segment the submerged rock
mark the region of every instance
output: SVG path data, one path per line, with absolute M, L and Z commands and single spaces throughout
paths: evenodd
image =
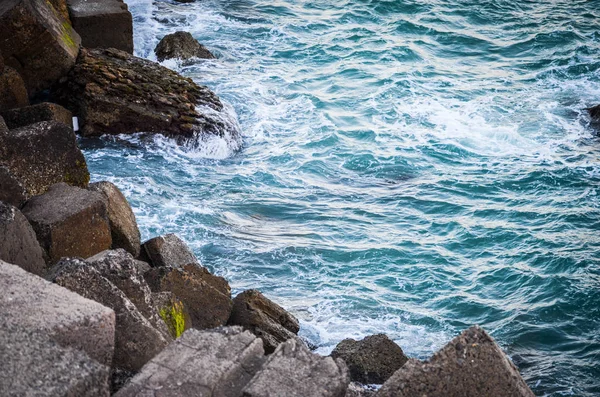
M 159 62 L 169 59 L 175 58 L 185 60 L 192 58 L 210 59 L 214 59 L 215 57 L 207 48 L 202 45 L 188 32 L 179 31 L 175 33 L 167 35 L 160 41 L 154 51 Z
M 600 105 L 596 105 L 596 106 L 586 109 L 589 113 L 592 121 L 595 122 L 600 122 Z

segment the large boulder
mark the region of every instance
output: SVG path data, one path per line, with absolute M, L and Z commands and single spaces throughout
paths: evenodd
M 141 132 L 158 132 L 177 137 L 189 138 L 197 134 L 209 134 L 222 136 L 230 129 L 221 116 L 223 105 L 217 96 L 207 88 L 196 84 L 190 79 L 151 61 L 135 57 L 125 52 L 114 49 L 82 49 L 75 66 L 69 74 L 68 79 L 54 90 L 53 95 L 56 100 L 79 116 L 82 124 L 81 134 L 85 136 L 98 136 L 104 134 L 117 134 Z M 239 138 L 239 131 L 230 131 Z
M 145 257 L 149 259 L 149 264 L 154 267 L 170 266 L 178 268 L 191 263 L 198 263 L 198 260 L 183 240 L 174 234 L 168 234 L 163 236 L 159 236 L 146 241 L 142 246 Z
M 180 268 L 164 267 L 156 267 L 145 273 L 144 276 L 153 292 L 171 292 L 183 303 L 191 318 L 193 328 L 200 329 L 207 329 L 225 325 L 230 315 L 233 304 L 230 295 L 230 287 L 225 279 L 212 275 L 207 269 L 195 264 L 189 264 Z
M 188 32 L 179 31 L 175 33 L 167 35 L 160 41 L 154 51 L 159 62 L 169 59 L 177 58 L 178 59 L 187 60 L 191 58 L 214 59 L 215 57 L 207 48 L 202 45 Z
M 75 186 L 86 187 L 89 181 L 89 174 L 84 156 L 78 146 L 73 130 L 62 123 L 54 121 L 38 123 L 12 130 L 8 133 L 0 133 L 0 166 L 5 166 L 16 181 L 25 189 L 27 197 L 44 194 L 52 184 L 64 182 Z
M 328 397 L 344 397 L 350 381 L 346 366 L 343 361 L 321 356 L 311 353 L 305 345 L 296 339 L 292 339 L 279 345 L 275 352 L 271 355 L 258 373 L 243 390 L 243 397 L 272 397 L 276 396 L 297 397 L 313 396 Z
M 289 339 L 294 339 L 299 331 L 299 323 L 297 319 L 280 306 L 265 297 L 262 293 L 257 290 L 248 290 L 237 295 L 233 301 L 233 308 L 228 323 L 230 325 L 239 325 L 250 331 L 262 339 L 266 354 L 272 354 L 279 344 Z
M 89 189 L 101 193 L 105 197 L 111 231 L 113 248 L 123 248 L 135 257 L 139 257 L 141 240 L 140 234 L 135 216 L 128 202 L 120 190 L 114 184 L 104 181 L 90 184 Z
M 41 276 L 45 274 L 45 266 L 44 253 L 37 240 L 36 235 L 30 224 L 20 211 L 16 208 L 0 201 L 0 242 L 0 259 L 12 264 L 16 265 L 34 274 Z
M 59 105 L 53 103 L 45 102 L 35 105 L 22 107 L 15 109 L 1 111 L 0 114 L 4 119 L 7 125 L 11 129 L 13 129 L 44 121 L 58 121 L 70 127 L 72 126 L 72 113 L 68 110 Z
M 69 21 L 55 9 L 49 1 L 29 0 L 3 0 L 0 4 L 0 49 L 6 65 L 13 67 L 22 76 L 30 96 L 48 88 L 66 74 L 74 64 L 78 53 L 81 41 L 79 36 L 73 29 Z
M 19 208 L 24 204 L 28 197 L 26 190 L 21 183 L 6 166 L 0 164 L 0 201 L 7 203 Z M 0 134 L 2 134 L 1 130 Z
M 127 5 L 121 0 L 67 0 L 70 17 L 73 27 L 81 37 L 83 47 L 88 48 L 115 48 L 129 53 L 133 53 L 133 29 L 132 16 L 128 9 Z
M 365 384 L 382 384 L 407 362 L 408 360 L 401 348 L 384 334 L 370 335 L 359 341 L 351 339 L 346 339 L 339 343 L 333 351 L 331 355 L 335 359 L 339 358 L 343 360 L 349 368 L 351 380 Z
M 172 338 L 176 339 L 182 335 L 184 331 L 191 328 L 192 322 L 189 312 L 182 301 L 176 297 L 173 293 L 168 291 L 166 292 L 162 292 L 152 293 L 154 303 L 158 310 L 160 316 L 166 324 Z
M 55 263 L 63 257 L 73 256 L 86 258 L 105 250 L 110 249 L 112 241 L 105 203 L 101 194 L 71 186 L 64 183 L 59 183 L 51 187 L 46 194 L 34 197 L 27 202 L 22 210 L 36 232 L 38 240 L 46 251 L 51 264 Z
M 382 397 L 421 396 L 426 395 L 430 397 L 477 397 L 482 396 L 533 397 L 534 395 L 524 381 L 515 366 L 494 341 L 484 330 L 477 326 L 473 326 L 465 331 L 432 356 L 430 360 L 423 362 L 411 359 L 390 378 L 384 384 L 375 396 Z
M 10 67 L 0 65 L 0 111 L 29 105 L 28 93 L 23 80 L 19 73 Z

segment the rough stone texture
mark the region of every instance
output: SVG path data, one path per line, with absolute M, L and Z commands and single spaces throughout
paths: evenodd
M 113 248 L 123 248 L 135 257 L 139 257 L 141 240 L 140 234 L 135 216 L 128 202 L 117 186 L 109 182 L 104 181 L 90 184 L 89 190 L 100 192 L 106 198 L 106 202 L 111 230 Z
M 51 187 L 47 193 L 31 198 L 21 210 L 33 227 L 37 235 L 38 240 L 47 253 L 49 263 L 54 264 L 63 257 L 73 256 L 87 258 L 111 247 L 110 229 L 105 204 L 102 196 L 98 193 L 60 183 Z
M 0 261 L 0 316 L 2 324 L 12 327 L 34 331 L 38 330 L 60 345 L 84 351 L 89 357 L 104 365 L 110 365 L 113 355 L 115 328 L 115 313 L 108 308 L 82 297 L 23 270 L 16 266 Z M 0 360 L 0 365 L 6 361 L 11 360 Z
M 160 397 L 194 396 L 199 397 L 239 397 L 242 389 L 260 367 L 264 360 L 262 345 L 261 341 L 238 327 L 229 327 L 206 331 L 189 330 L 148 363 L 115 397 L 126 397 L 155 395 L 155 391 L 160 390 Z
M 268 299 L 261 293 L 257 290 L 247 290 L 237 296 L 233 301 L 233 307 L 231 315 L 228 321 L 228 325 L 239 325 L 250 331 L 263 340 L 264 347 L 267 354 L 271 354 L 277 347 L 281 343 L 289 339 L 295 338 L 299 330 L 299 323 L 297 319 L 280 306 Z
M 178 338 L 182 332 L 192 327 L 192 321 L 189 312 L 182 301 L 177 298 L 172 292 L 160 292 L 151 294 L 161 317 L 165 322 L 170 333 L 173 338 Z
M 274 397 L 278 396 L 295 397 L 315 396 L 326 397 L 344 397 L 350 380 L 345 364 L 340 360 L 335 360 L 330 357 L 324 357 L 311 353 L 306 346 L 295 338 L 281 344 L 269 358 L 260 371 L 243 390 L 243 397 Z
M 12 264 L 16 265 L 29 272 L 38 275 L 43 276 L 45 272 L 45 263 L 43 251 L 38 242 L 34 231 L 28 221 L 18 209 L 0 201 L 0 259 Z
M 81 135 L 88 136 L 142 132 L 160 132 L 168 135 L 188 138 L 197 133 L 223 135 L 226 128 L 224 122 L 210 115 L 222 111 L 223 106 L 218 97 L 206 87 L 196 85 L 192 80 L 150 61 L 135 57 L 125 52 L 113 49 L 82 49 L 76 64 L 65 83 L 57 87 L 52 94 L 55 100 L 71 110 L 81 119 Z
M 93 267 L 81 259 L 63 259 L 55 266 L 49 278 L 56 283 L 89 299 L 94 300 L 114 310 L 116 315 L 115 345 L 113 363 L 114 367 L 130 371 L 137 371 L 147 362 L 164 348 L 169 343 L 157 329 L 145 318 L 131 301 L 116 286 L 103 276 Z
M 343 360 L 349 368 L 351 380 L 365 384 L 382 384 L 407 362 L 408 358 L 404 354 L 401 348 L 384 334 L 366 336 L 363 340 L 358 341 L 351 339 L 346 339 L 339 343 L 330 355 L 335 359 L 339 358 Z
M 89 181 L 89 172 L 83 155 L 77 144 L 75 135 L 72 129 L 61 123 L 54 121 L 36 123 L 25 127 L 12 130 L 8 133 L 0 133 L 0 165 L 5 165 L 12 175 L 25 190 L 28 197 L 45 193 L 51 185 L 60 182 L 65 182 L 75 186 L 86 187 Z
M 180 31 L 167 35 L 160 41 L 154 51 L 159 62 L 169 59 L 176 58 L 186 60 L 191 58 L 214 59 L 215 57 L 207 48 L 202 45 L 188 32 Z
M 26 190 L 20 182 L 6 166 L 0 164 L 0 201 L 10 204 L 16 207 L 20 208 L 26 200 L 28 196 Z M 0 135 L 3 133 L 0 130 Z
M 351 382 L 349 385 L 345 395 L 345 397 L 370 397 L 375 395 L 376 390 L 368 387 L 366 387 L 359 383 Z
M 12 68 L 7 66 L 0 66 L 0 111 L 29 105 L 28 93 L 23 80 L 19 73 Z
M 0 49 L 6 65 L 13 67 L 22 76 L 30 97 L 49 87 L 54 83 L 67 74 L 75 62 L 81 41 L 80 37 L 72 28 L 69 22 L 48 1 L 30 0 L 3 0 L 0 4 Z
M 153 238 L 145 242 L 142 246 L 146 256 L 149 260 L 150 265 L 156 267 L 166 266 L 175 267 L 181 267 L 187 264 L 195 263 L 199 263 L 195 256 L 183 240 L 181 240 L 176 234 L 169 234 Z
M 65 0 L 48 0 L 49 2 L 65 21 L 70 21 L 69 12 L 67 6 L 67 1 Z
M 524 396 L 533 397 L 533 394 L 520 375 L 516 367 L 502 351 L 495 342 L 484 330 L 477 326 L 473 326 L 465 331 L 432 356 L 430 360 L 423 362 L 411 359 L 387 381 L 377 393 L 377 397 L 423 396 L 434 397 L 438 396 L 453 397 L 505 396 L 509 397 Z
M 589 113 L 592 121 L 595 122 L 600 122 L 600 105 L 596 105 L 596 106 L 586 109 Z
M 44 121 L 58 121 L 72 128 L 72 113 L 68 110 L 59 105 L 53 103 L 45 102 L 39 104 L 3 111 L 0 114 L 4 119 L 7 125 L 11 129 L 13 129 Z
M 121 0 L 67 0 L 70 17 L 73 27 L 81 37 L 83 47 L 90 48 L 115 48 L 133 54 L 133 31 L 132 16 L 128 9 L 127 5 Z
M 172 292 L 178 299 L 182 301 L 192 320 L 192 327 L 198 329 L 207 329 L 225 325 L 230 315 L 233 304 L 230 295 L 230 287 L 225 279 L 215 276 L 199 265 L 189 264 L 181 268 L 163 267 L 154 268 L 143 274 L 153 292 Z
M 8 128 L 5 122 L 5 121 L 1 115 L 0 116 L 0 133 L 4 133 L 8 132 Z

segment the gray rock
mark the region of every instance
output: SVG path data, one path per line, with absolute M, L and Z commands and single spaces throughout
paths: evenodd
M 5 121 L 1 115 L 0 117 L 0 133 L 7 133 L 9 131 L 8 127 L 5 122 Z
M 0 134 L 0 165 L 5 166 L 12 175 L 25 190 L 28 198 L 45 193 L 51 185 L 62 182 L 81 187 L 87 187 L 89 180 L 89 174 L 85 159 L 77 144 L 75 135 L 72 129 L 61 123 L 54 121 L 36 123 L 25 127 L 11 130 L 10 133 Z
M 26 190 L 20 182 L 5 165 L 0 165 L 0 201 L 7 203 L 19 208 L 24 204 L 28 197 Z
M 115 48 L 133 54 L 133 31 L 132 16 L 128 9 L 127 4 L 120 0 L 67 0 L 68 7 L 73 27 L 81 36 L 82 46 L 86 48 Z
M 164 266 L 177 267 L 181 267 L 188 264 L 199 263 L 198 259 L 195 256 L 183 240 L 181 240 L 176 234 L 167 234 L 167 235 L 155 237 L 143 243 L 143 248 L 151 266 L 158 267 Z
M 160 332 L 154 328 L 150 322 L 145 318 L 131 301 L 112 283 L 104 277 L 93 267 L 81 259 L 63 259 L 53 268 L 49 278 L 56 283 L 87 298 L 100 303 L 114 310 L 116 314 L 115 347 L 113 362 L 114 367 L 129 371 L 138 371 L 147 362 L 164 348 L 169 343 Z
M 0 69 L 0 110 L 12 109 L 15 108 L 29 105 L 28 93 L 23 80 L 17 71 L 10 67 L 6 66 L 2 66 Z
M 193 396 L 202 397 L 239 397 L 241 390 L 257 371 L 264 360 L 262 345 L 261 341 L 248 332 L 243 332 L 239 326 L 206 331 L 189 330 L 148 363 L 115 397 L 150 396 L 160 389 L 160 396 L 165 397 Z
M 374 389 L 352 381 L 349 385 L 345 395 L 345 397 L 369 397 L 374 396 L 376 390 Z
M 106 198 L 106 202 L 111 230 L 113 248 L 122 248 L 131 253 L 134 257 L 138 257 L 140 253 L 141 239 L 140 234 L 135 216 L 128 202 L 116 185 L 106 181 L 90 184 L 89 190 L 100 192 Z
M 533 397 L 533 394 L 520 375 L 517 369 L 495 342 L 484 330 L 477 326 L 473 326 L 465 331 L 432 356 L 430 360 L 423 362 L 411 359 L 388 380 L 377 393 L 377 397 L 423 396 L 434 397 L 438 396 L 451 397 L 475 397 L 484 396 L 513 397 L 522 396 Z
M 72 126 L 72 113 L 68 110 L 59 105 L 53 103 L 45 102 L 35 105 L 22 107 L 15 109 L 7 110 L 0 112 L 0 114 L 4 119 L 7 125 L 11 129 L 13 129 L 44 121 L 55 121 L 60 122 L 71 128 Z
M 231 315 L 228 321 L 228 325 L 239 325 L 250 331 L 263 340 L 264 347 L 267 354 L 271 354 L 277 347 L 281 343 L 289 339 L 295 338 L 299 330 L 299 323 L 297 319 L 280 306 L 268 299 L 261 293 L 257 290 L 248 290 L 239 294 L 233 301 L 233 307 Z
M 350 380 L 345 364 L 340 360 L 335 360 L 330 357 L 324 357 L 311 353 L 306 346 L 296 339 L 292 339 L 279 345 L 275 352 L 271 355 L 258 373 L 243 390 L 243 397 L 273 397 L 277 396 L 296 397 L 314 396 L 327 397 L 344 397 Z
M 191 58 L 214 59 L 215 57 L 207 48 L 202 45 L 188 32 L 178 31 L 178 32 L 164 36 L 156 47 L 154 51 L 159 62 L 169 59 L 178 58 L 178 59 L 187 60 Z
M 16 265 L 29 272 L 40 276 L 44 276 L 46 267 L 44 257 L 44 253 L 37 240 L 35 232 L 27 220 L 20 211 L 16 208 L 0 201 L 0 242 L 0 260 Z
M 401 348 L 384 334 L 366 336 L 363 340 L 358 341 L 351 339 L 346 339 L 339 343 L 333 351 L 331 355 L 335 359 L 339 358 L 343 360 L 349 368 L 351 380 L 365 384 L 382 384 L 408 361 Z
M 108 219 L 104 199 L 100 193 L 93 192 L 68 185 L 64 183 L 59 183 L 51 187 L 46 194 L 34 197 L 27 202 L 22 211 L 33 227 L 37 235 L 38 240 L 46 251 L 50 263 L 55 263 L 63 257 L 89 257 L 110 248 L 112 244 Z

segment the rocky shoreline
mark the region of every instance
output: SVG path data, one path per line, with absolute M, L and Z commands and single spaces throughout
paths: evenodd
M 299 320 L 257 290 L 247 290 L 232 298 L 228 281 L 209 272 L 175 233 L 142 241 L 133 211 L 118 187 L 107 181 L 91 183 L 84 156 L 78 146 L 72 120 L 76 115 L 81 136 L 145 132 L 165 134 L 180 140 L 227 133 L 240 140 L 239 131 L 232 130 L 217 116 L 225 108 L 214 92 L 158 64 L 133 56 L 132 19 L 126 4 L 119 0 L 6 0 L 0 6 L 0 48 L 0 242 L 0 317 L 0 391 L 7 396 L 336 396 L 533 396 L 514 365 L 485 331 L 474 325 L 455 338 L 425 362 L 406 357 L 401 348 L 384 335 L 372 335 L 360 341 L 343 340 L 327 358 L 314 353 L 299 336 Z M 214 56 L 187 33 L 166 36 L 156 49 L 160 59 L 175 57 L 189 61 Z M 591 119 L 598 119 L 600 112 L 592 107 Z

